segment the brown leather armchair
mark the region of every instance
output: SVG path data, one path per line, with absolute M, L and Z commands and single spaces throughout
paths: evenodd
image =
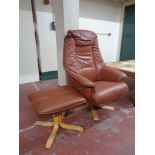
M 77 90 L 85 97 L 90 105 L 94 120 L 98 120 L 99 119 L 94 107 L 94 104 L 103 104 L 107 101 L 116 99 L 116 98 L 121 96 L 127 92 L 128 91 L 128 87 L 125 83 L 121 82 L 126 76 L 126 74 L 118 70 L 109 67 L 105 65 L 100 53 L 100 51 L 98 45 L 97 35 L 94 32 L 86 30 L 70 30 L 67 34 L 64 41 L 64 67 L 66 71 L 67 74 L 68 84 Z

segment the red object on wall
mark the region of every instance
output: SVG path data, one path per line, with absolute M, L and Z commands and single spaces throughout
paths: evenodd
M 42 0 L 45 2 L 43 3 L 47 5 L 48 3 L 49 5 L 49 0 Z

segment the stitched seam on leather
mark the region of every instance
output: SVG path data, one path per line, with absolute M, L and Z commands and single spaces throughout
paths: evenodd
M 93 46 L 94 46 L 95 39 L 94 38 L 93 45 L 91 46 L 92 50 L 93 60 L 95 65 L 96 71 L 96 77 L 98 80 L 97 71 L 97 67 L 96 62 L 94 58 Z
M 73 37 L 67 37 L 73 40 L 74 52 L 73 54 L 76 61 L 76 65 L 78 61 L 77 62 L 76 51 L 75 46 L 75 42 Z M 69 67 L 67 64 L 67 67 L 65 62 L 65 66 L 66 70 L 69 69 L 67 70 L 71 70 L 76 73 L 77 73 L 73 67 L 72 68 L 70 64 Z M 74 61 L 73 63 L 75 63 Z
M 76 50 L 75 39 L 73 39 L 74 43 L 74 50 L 75 56 L 74 54 L 76 61 L 76 65 L 78 63 Z M 75 71 L 74 71 L 74 72 L 78 73 Z

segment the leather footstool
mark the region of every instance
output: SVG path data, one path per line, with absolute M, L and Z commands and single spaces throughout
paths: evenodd
M 31 101 L 34 111 L 40 116 L 44 116 L 42 117 L 48 116 L 52 116 L 53 118 L 53 122 L 49 122 L 39 121 L 35 122 L 35 125 L 37 125 L 53 127 L 53 129 L 49 137 L 46 142 L 45 147 L 46 148 L 50 148 L 53 142 L 59 128 L 60 127 L 67 129 L 75 130 L 79 131 L 83 131 L 83 128 L 79 126 L 71 125 L 70 125 L 63 123 L 63 118 L 66 111 L 77 106 L 79 106 L 86 103 L 86 101 L 84 97 L 83 97 L 73 89 L 71 87 L 67 86 L 64 86 L 56 88 L 40 91 L 37 92 L 30 95 L 29 96 L 29 100 Z

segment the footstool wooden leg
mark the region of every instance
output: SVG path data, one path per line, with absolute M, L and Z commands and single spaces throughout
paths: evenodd
M 89 102 L 92 115 L 94 120 L 97 121 L 99 120 L 99 117 L 96 110 L 94 106 L 94 103 L 93 102 Z
M 49 122 L 41 121 L 37 121 L 33 124 L 35 125 L 46 126 L 51 127 L 55 124 L 53 122 Z
M 65 129 L 74 130 L 82 132 L 85 130 L 80 126 L 74 125 L 65 124 L 62 120 L 63 116 L 61 115 L 59 115 L 59 123 L 61 127 Z
M 50 148 L 54 140 L 56 135 L 59 128 L 59 116 L 58 115 L 54 115 L 53 118 L 54 127 L 49 137 L 46 142 L 45 147 L 46 148 Z

